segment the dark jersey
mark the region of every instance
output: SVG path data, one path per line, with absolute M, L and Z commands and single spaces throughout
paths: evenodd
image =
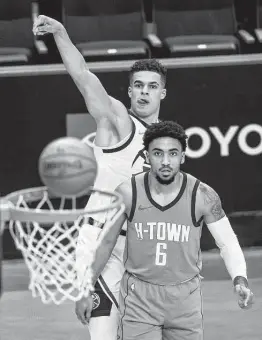
M 196 192 L 200 182 L 194 177 L 186 173 L 182 172 L 183 178 L 181 189 L 177 197 L 170 203 L 164 207 L 155 202 L 150 193 L 148 180 L 149 171 L 132 177 L 133 202 L 127 226 L 127 237 L 124 258 L 125 267 L 127 271 L 135 275 L 140 279 L 155 284 L 162 285 L 175 284 L 189 279 L 200 273 L 201 267 L 201 261 L 200 242 L 202 226 L 200 221 L 196 222 L 195 211 Z

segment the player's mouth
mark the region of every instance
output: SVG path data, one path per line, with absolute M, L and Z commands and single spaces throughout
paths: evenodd
M 161 170 L 161 172 L 164 176 L 168 176 L 171 172 L 172 171 L 168 169 L 165 169 Z
M 148 100 L 144 98 L 139 98 L 137 101 L 137 103 L 141 106 L 147 106 L 145 105 L 149 104 L 149 100 Z

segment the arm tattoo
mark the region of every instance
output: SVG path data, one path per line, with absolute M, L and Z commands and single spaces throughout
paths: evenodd
M 204 200 L 204 204 L 208 206 L 210 206 L 210 211 L 211 213 L 217 220 L 222 218 L 223 216 L 224 218 L 224 211 L 223 211 L 220 199 L 218 195 L 214 190 L 209 187 L 208 187 L 201 183 L 199 187 L 200 190 L 203 194 Z

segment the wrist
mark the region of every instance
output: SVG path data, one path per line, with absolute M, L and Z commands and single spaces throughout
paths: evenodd
M 59 24 L 56 30 L 53 34 L 55 36 L 63 36 L 66 32 L 66 30 L 62 23 L 59 23 Z
M 96 278 L 92 278 L 91 283 L 92 288 L 93 286 L 93 292 L 95 290 L 95 286 L 97 282 L 97 279 L 99 278 L 94 277 Z
M 236 276 L 233 281 L 233 285 L 235 286 L 237 285 L 246 286 L 244 287 L 248 288 L 248 281 L 246 277 L 240 276 Z

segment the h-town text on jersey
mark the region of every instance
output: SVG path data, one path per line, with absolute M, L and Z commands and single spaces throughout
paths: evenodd
M 146 239 L 149 240 L 156 240 L 176 242 L 188 242 L 191 228 L 191 226 L 187 225 L 180 224 L 168 222 L 148 222 L 144 223 L 140 222 L 135 222 L 134 224 L 137 234 L 137 238 L 140 240 Z

